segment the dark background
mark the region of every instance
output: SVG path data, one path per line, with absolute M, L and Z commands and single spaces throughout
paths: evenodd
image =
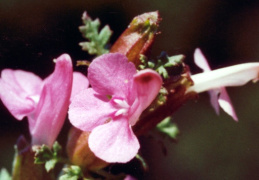
M 87 59 L 92 58 L 82 51 L 78 43 L 84 40 L 78 30 L 78 26 L 81 25 L 81 15 L 86 10 L 93 19 L 97 17 L 101 20 L 102 25 L 109 24 L 113 32 L 111 44 L 115 41 L 131 21 L 134 16 L 151 11 L 159 10 L 162 19 L 160 27 L 161 34 L 157 37 L 153 48 L 152 55 L 157 57 L 163 49 L 170 55 L 182 53 L 187 56 L 186 63 L 190 65 L 193 73 L 200 72 L 193 64 L 193 52 L 196 47 L 200 47 L 208 59 L 213 69 L 239 63 L 252 62 L 259 62 L 259 1 L 245 0 L 227 0 L 223 1 L 213 0 L 137 0 L 133 1 L 125 0 L 92 1 L 50 0 L 41 1 L 27 0 L 0 0 L 0 69 L 9 68 L 31 71 L 43 78 L 50 74 L 54 67 L 52 60 L 64 52 L 70 54 L 73 60 Z M 141 137 L 142 146 L 141 150 L 149 165 L 149 170 L 143 179 L 225 179 L 229 180 L 242 179 L 259 179 L 259 126 L 258 111 L 259 103 L 258 84 L 250 83 L 246 86 L 228 89 L 239 119 L 238 124 L 223 112 L 218 117 L 209 104 L 209 96 L 205 93 L 201 94 L 198 102 L 190 102 L 184 105 L 179 111 L 175 113 L 174 120 L 179 126 L 181 133 L 177 144 L 171 142 L 167 139 L 164 140 L 167 151 L 167 156 L 162 151 L 162 147 L 156 138 Z M 28 136 L 27 119 L 20 122 L 13 118 L 2 104 L 0 104 L 0 167 L 7 167 L 10 172 L 14 151 L 13 146 L 20 133 Z M 61 133 L 60 138 L 62 142 L 66 135 Z M 74 68 L 83 72 L 85 68 Z

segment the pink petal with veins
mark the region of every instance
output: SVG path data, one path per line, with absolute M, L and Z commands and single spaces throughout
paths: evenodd
M 70 56 L 66 54 L 62 54 L 56 61 L 55 71 L 46 79 L 44 80 L 43 85 L 43 89 L 41 93 L 39 103 L 38 103 L 34 113 L 28 117 L 29 121 L 29 125 L 32 137 L 32 145 L 38 145 L 45 144 L 51 147 L 58 135 L 64 122 L 66 116 L 70 98 L 72 86 L 73 72 L 72 66 L 72 62 Z

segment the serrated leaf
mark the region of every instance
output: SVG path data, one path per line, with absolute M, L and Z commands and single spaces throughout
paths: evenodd
M 105 27 L 100 30 L 100 34 L 99 31 L 100 23 L 99 19 L 92 20 L 87 14 L 85 11 L 82 17 L 82 18 L 84 25 L 79 27 L 79 29 L 83 36 L 85 38 L 89 41 L 85 42 L 78 43 L 80 44 L 78 45 L 82 46 L 82 50 L 87 51 L 89 54 L 94 55 L 99 55 L 104 54 L 109 52 L 107 48 L 106 47 L 109 40 L 112 34 L 112 32 L 107 24 Z
M 106 45 L 107 44 L 109 40 L 111 35 L 112 35 L 112 33 L 108 25 L 107 25 L 100 31 L 99 36 L 99 38 L 102 45 Z
M 0 180 L 10 180 L 13 178 L 11 176 L 5 168 L 2 168 L 0 172 Z

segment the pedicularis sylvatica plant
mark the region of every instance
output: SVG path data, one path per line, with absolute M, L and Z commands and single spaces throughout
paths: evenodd
M 172 139 L 176 139 L 179 132 L 176 124 L 171 122 L 172 114 L 188 100 L 197 99 L 197 94 L 205 91 L 209 92 L 212 106 L 218 115 L 221 108 L 232 117 L 234 121 L 239 121 L 226 90 L 227 86 L 241 86 L 250 81 L 256 82 L 259 77 L 259 63 L 248 63 L 212 70 L 201 50 L 197 48 L 194 52 L 194 62 L 204 72 L 197 74 L 193 74 L 184 62 L 184 55 L 169 55 L 163 52 L 154 60 L 149 57 L 152 45 L 158 33 L 160 18 L 158 12 L 145 13 L 134 18 L 127 28 L 109 49 L 107 45 L 112 34 L 109 26 L 104 26 L 100 31 L 100 23 L 99 19 L 93 20 L 85 11 L 82 17 L 83 25 L 79 29 L 86 41 L 79 43 L 83 50 L 96 57 L 89 61 L 77 61 L 77 65 L 87 67 L 87 73 L 73 72 L 71 57 L 67 54 L 63 54 L 53 60 L 54 71 L 47 78 L 42 79 L 33 73 L 20 70 L 5 69 L 1 71 L 0 88 L 0 96 L 3 103 L 16 120 L 27 119 L 31 137 L 29 141 L 22 136 L 19 137 L 15 146 L 15 154 L 11 176 L 5 168 L 1 170 L 0 179 L 26 180 L 31 179 L 56 179 L 65 180 L 88 179 L 136 179 L 133 174 L 123 171 L 112 171 L 118 167 L 136 161 L 142 171 L 146 171 L 148 166 L 140 154 L 141 148 L 138 137 L 146 134 L 150 131 L 156 131 L 167 136 Z M 56 140 L 67 116 L 71 124 L 70 132 L 61 136 L 67 136 L 67 143 L 60 145 Z

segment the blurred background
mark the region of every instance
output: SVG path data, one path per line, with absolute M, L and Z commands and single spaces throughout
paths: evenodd
M 32 0 L 0 0 L 0 70 L 5 68 L 20 69 L 33 72 L 43 78 L 52 72 L 54 68 L 53 59 L 64 53 L 69 53 L 74 61 L 91 58 L 82 50 L 78 43 L 84 40 L 77 28 L 82 24 L 81 15 L 86 10 L 93 19 L 98 17 L 103 25 L 108 24 L 114 32 L 110 44 L 114 42 L 135 16 L 147 12 L 158 10 L 162 19 L 160 26 L 161 34 L 157 36 L 152 52 L 152 56 L 157 57 L 161 51 L 167 51 L 168 55 L 186 54 L 186 62 L 194 73 L 201 72 L 193 63 L 193 52 L 196 47 L 200 47 L 206 56 L 213 69 L 235 64 L 249 62 L 259 62 L 259 0 L 227 0 L 223 1 L 213 0 L 137 0 L 133 1 L 127 0 L 94 0 L 75 1 L 65 0 L 61 1 L 55 0 L 36 1 Z M 210 105 L 207 93 L 201 94 L 197 102 L 191 101 L 185 104 L 179 111 L 174 114 L 174 120 L 179 126 L 181 133 L 176 144 L 165 138 L 162 146 L 159 139 L 147 137 L 140 138 L 142 144 L 141 151 L 149 166 L 149 171 L 144 175 L 140 175 L 141 179 L 224 179 L 228 180 L 245 179 L 259 179 L 259 145 L 258 141 L 259 135 L 259 84 L 250 83 L 243 87 L 227 88 L 239 118 L 239 123 L 235 122 L 223 112 L 218 117 Z M 27 120 L 19 121 L 15 120 L 1 103 L 0 108 L 0 168 L 5 167 L 11 172 L 12 161 L 14 152 L 13 146 L 20 134 L 25 134 L 28 138 Z M 66 141 L 65 133 L 68 129 L 64 128 L 60 136 L 60 141 Z M 84 68 L 75 67 L 75 70 L 84 72 Z M 166 148 L 166 155 L 163 148 Z

